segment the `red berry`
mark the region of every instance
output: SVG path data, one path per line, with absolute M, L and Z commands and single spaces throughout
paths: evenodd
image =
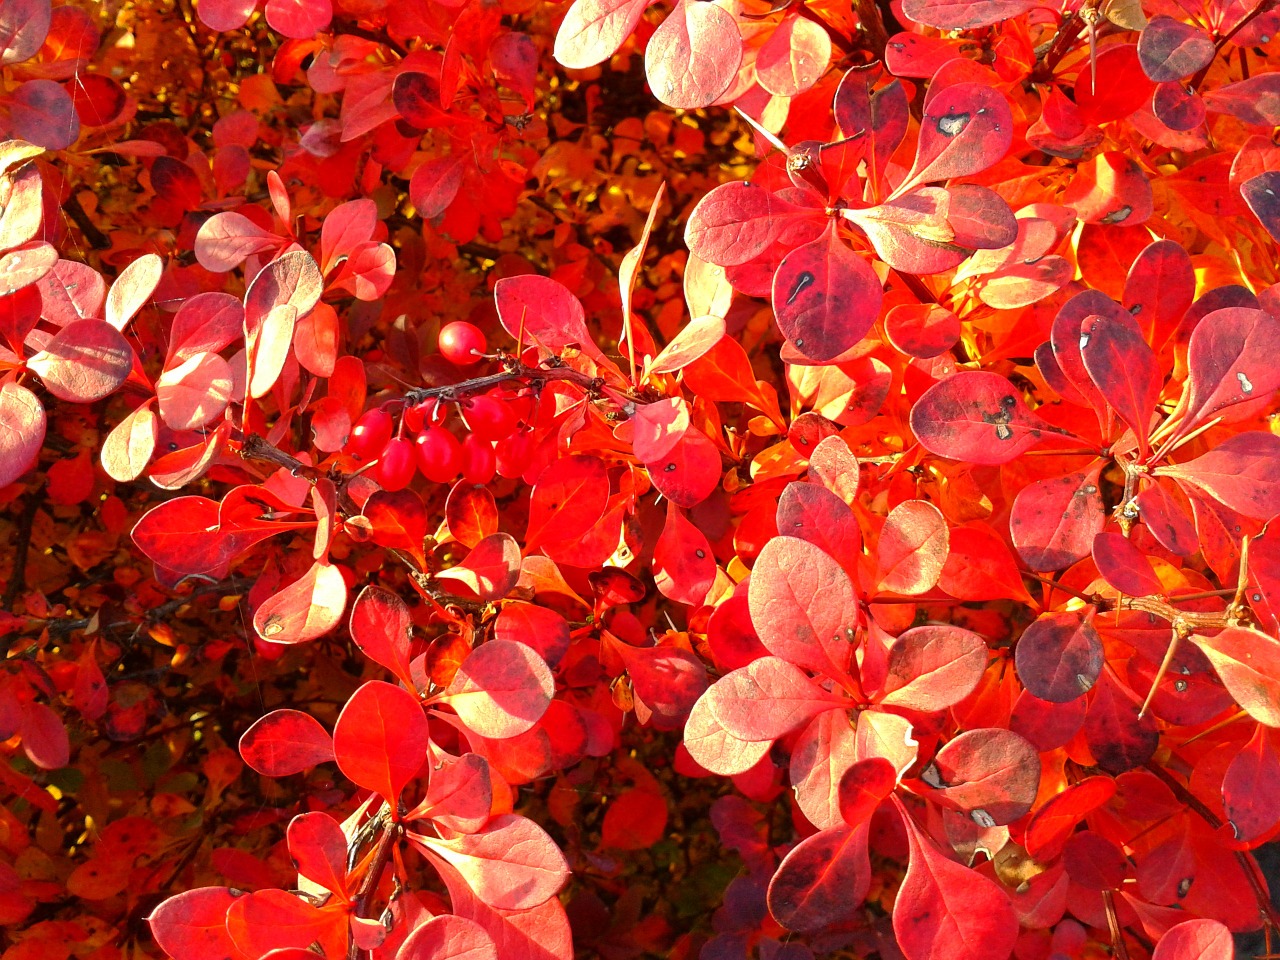
M 448 324 L 441 329 L 438 340 L 438 348 L 441 355 L 452 364 L 459 366 L 466 366 L 476 363 L 482 358 L 475 354 L 485 354 L 487 347 L 485 336 L 474 324 L 463 321 L 455 321 Z
M 501 476 L 512 479 L 521 477 L 531 463 L 535 450 L 533 430 L 527 429 L 519 429 L 504 440 L 498 442 L 495 449 L 498 472 Z
M 363 414 L 352 428 L 344 449 L 345 453 L 359 460 L 370 461 L 378 458 L 392 438 L 393 425 L 391 416 L 382 408 L 374 408 Z
M 375 477 L 384 489 L 390 491 L 397 491 L 407 487 L 415 474 L 413 444 L 407 438 L 397 437 L 388 442 L 374 471 Z
M 508 404 L 502 400 L 489 395 L 479 395 L 465 402 L 463 406 L 463 416 L 469 429 L 484 440 L 495 441 L 504 439 L 511 434 L 516 424 L 513 413 Z
M 469 434 L 463 444 L 463 475 L 467 482 L 478 485 L 485 485 L 494 477 L 496 470 L 496 458 L 492 443 L 481 438 L 475 434 Z
M 462 469 L 463 459 L 463 447 L 451 432 L 441 427 L 435 426 L 426 426 L 418 435 L 414 443 L 416 459 L 419 469 L 427 479 L 437 483 L 451 482 Z
M 433 412 L 438 402 L 435 398 L 429 398 L 421 403 L 411 406 L 407 406 L 403 414 L 404 427 L 406 431 L 415 434 L 421 430 Z

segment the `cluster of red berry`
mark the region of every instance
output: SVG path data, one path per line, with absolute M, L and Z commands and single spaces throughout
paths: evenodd
M 407 487 L 418 470 L 431 482 L 448 483 L 461 475 L 467 482 L 480 485 L 489 483 L 496 474 L 513 479 L 526 473 L 535 451 L 531 426 L 536 397 L 496 387 L 487 392 L 444 403 L 432 397 L 411 407 L 398 400 L 368 410 L 354 425 L 342 452 L 360 462 L 373 464 L 368 473 L 386 490 L 394 491 Z M 448 324 L 440 332 L 438 343 L 441 356 L 458 367 L 471 366 L 484 358 L 487 344 L 484 335 L 475 325 L 461 321 Z M 447 424 L 450 403 L 459 409 L 463 440 Z M 403 406 L 398 425 L 387 407 Z

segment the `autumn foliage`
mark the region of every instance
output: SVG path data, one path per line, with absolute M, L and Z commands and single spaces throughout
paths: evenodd
M 0 0 L 0 635 L 0 943 L 2 960 L 568 960 L 572 957 L 806 960 L 821 956 L 917 960 L 1230 960 L 1234 934 L 1259 933 L 1271 956 L 1280 922 L 1254 851 L 1280 835 L 1280 81 L 1278 0 L 568 0 L 133 0 L 125 4 Z

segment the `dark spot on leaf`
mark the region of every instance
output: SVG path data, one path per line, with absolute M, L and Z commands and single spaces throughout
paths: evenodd
M 786 302 L 788 305 L 792 304 L 803 290 L 815 282 L 815 278 L 811 271 L 804 271 L 799 276 L 788 297 Z
M 1186 877 L 1179 881 L 1177 888 L 1177 895 L 1179 899 L 1184 898 L 1188 893 L 1193 882 L 1194 877 Z
M 995 820 L 990 813 L 980 808 L 971 811 L 970 816 L 975 823 L 984 828 L 990 829 L 997 825 Z
M 1128 205 L 1124 205 L 1118 209 L 1104 216 L 1101 222 L 1109 224 L 1113 224 L 1121 222 L 1128 218 L 1132 212 L 1132 207 Z
M 1188 685 L 1185 680 L 1179 679 L 1174 682 L 1174 690 L 1180 693 L 1184 692 L 1188 689 Z
M 677 469 L 677 466 L 675 462 L 669 462 L 664 469 L 664 472 L 671 472 Z
M 1131 315 L 1135 316 L 1139 315 L 1142 309 L 1142 305 L 1140 304 L 1134 304 L 1130 309 Z
M 938 118 L 935 125 L 938 132 L 947 137 L 954 137 L 963 131 L 971 119 L 971 115 L 967 112 L 961 113 L 949 112 L 945 115 Z
M 695 550 L 695 555 L 700 559 L 704 559 L 706 555 L 704 550 L 700 549 Z

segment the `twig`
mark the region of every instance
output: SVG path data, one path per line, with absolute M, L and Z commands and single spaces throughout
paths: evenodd
M 368 871 L 363 879 L 353 906 L 353 915 L 356 919 L 365 917 L 372 897 L 376 890 L 378 883 L 395 846 L 404 831 L 401 824 L 388 819 L 385 824 Z M 360 951 L 352 940 L 348 956 L 353 959 L 362 953 L 368 960 L 372 959 L 372 951 Z
M 19 593 L 25 585 L 25 571 L 35 514 L 38 510 L 40 500 L 33 491 L 27 494 L 23 510 L 18 519 L 13 559 L 13 572 L 4 594 L 0 607 L 11 612 Z
M 63 209 L 80 228 L 85 238 L 94 249 L 102 250 L 109 249 L 112 245 L 110 240 L 93 222 L 81 205 L 76 194 L 72 192 L 63 204 Z

